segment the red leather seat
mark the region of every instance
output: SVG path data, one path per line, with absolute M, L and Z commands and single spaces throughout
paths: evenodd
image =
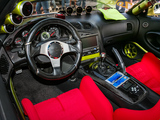
M 156 56 L 149 52 L 145 54 L 144 55 L 141 61 L 141 62 L 136 63 L 126 68 L 126 72 L 128 73 L 144 84 L 151 89 L 160 95 L 160 61 Z
M 148 110 L 135 110 L 123 109 L 119 109 L 114 112 L 112 106 L 108 100 L 99 89 L 94 82 L 89 76 L 86 76 L 82 79 L 81 84 L 79 89 L 74 89 L 62 94 L 55 98 L 52 98 L 48 100 L 42 102 L 35 105 L 33 105 L 29 99 L 25 98 L 22 101 L 22 105 L 25 113 L 29 118 L 31 120 L 114 120 L 143 120 L 143 118 L 146 120 L 159 120 L 160 118 L 160 101 L 152 108 Z

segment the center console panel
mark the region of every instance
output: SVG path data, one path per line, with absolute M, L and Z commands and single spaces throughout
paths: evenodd
M 108 78 L 104 76 L 100 76 L 101 74 L 96 75 L 96 74 L 92 73 L 94 72 L 87 69 L 89 68 L 83 68 L 78 71 L 83 75 L 81 76 L 89 75 L 95 82 L 99 88 L 107 98 L 108 99 L 112 101 L 114 103 L 119 107 L 138 110 L 143 110 L 151 108 L 155 105 L 160 98 L 160 96 L 141 83 L 130 75 L 126 73 L 122 78 L 123 80 L 123 77 L 127 76 L 128 79 L 120 84 L 117 88 L 112 84 L 108 82 L 107 81 Z M 117 81 L 119 80 L 115 80 L 115 82 Z M 121 78 L 120 79 L 121 81 Z
M 92 35 L 88 35 L 82 38 L 81 39 L 83 47 L 83 50 L 81 62 L 83 63 L 89 61 L 93 59 L 101 57 L 100 56 L 100 51 L 99 46 L 98 35 L 96 34 L 90 34 Z
M 106 87 L 106 89 L 109 89 L 110 90 L 115 94 L 121 97 L 126 101 L 132 104 L 136 103 L 142 100 L 145 95 L 146 97 L 147 91 L 131 77 L 126 73 L 126 74 L 121 73 L 123 72 L 117 71 L 113 72 L 112 75 L 109 73 L 108 76 L 103 76 L 103 74 L 99 72 L 94 70 L 93 68 L 89 73 L 89 75 L 95 76 L 96 82 L 98 77 L 101 80 L 100 83 L 98 79 L 98 81 L 100 84 Z
M 126 99 L 128 102 L 133 103 L 137 102 L 143 99 L 144 95 L 145 96 L 147 92 L 142 86 L 137 83 L 131 78 L 118 71 L 111 76 L 105 80 L 107 82 L 113 86 L 117 89 L 121 91 L 124 95 L 125 94 L 126 97 L 123 99 L 127 98 Z
M 151 90 L 146 86 L 127 73 L 126 73 L 124 69 L 119 69 L 120 66 L 119 66 L 113 63 L 109 60 L 107 59 L 108 55 L 104 60 L 101 56 L 97 61 L 92 62 L 82 68 L 81 71 L 82 74 L 91 76 L 105 96 L 113 102 L 120 107 L 125 107 L 125 108 L 142 110 L 151 108 L 152 107 L 153 107 L 160 98 L 160 96 Z M 119 63 L 123 63 L 124 62 L 119 60 Z M 121 66 L 124 67 L 122 64 Z M 105 70 L 104 68 L 105 65 Z

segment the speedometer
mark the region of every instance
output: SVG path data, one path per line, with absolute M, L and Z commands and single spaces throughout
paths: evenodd
M 49 29 L 50 37 L 55 37 L 59 38 L 60 36 L 60 32 L 58 28 L 56 27 L 52 27 Z

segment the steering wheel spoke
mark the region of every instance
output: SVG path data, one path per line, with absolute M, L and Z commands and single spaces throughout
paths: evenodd
M 54 59 L 50 58 L 51 63 L 53 70 L 53 75 L 60 75 L 60 73 L 62 73 L 61 69 L 61 65 L 60 58 L 56 59 Z
M 78 53 L 79 52 L 78 48 L 77 48 L 72 45 L 64 43 L 60 43 L 63 45 L 63 54 L 67 53 L 74 52 Z
M 60 67 L 60 58 L 56 59 L 54 59 L 50 58 L 51 64 L 53 68 L 58 67 Z
M 48 47 L 50 43 L 51 42 L 47 42 L 43 44 L 42 44 L 40 49 L 40 53 L 41 55 L 45 55 L 48 56 Z
M 31 50 L 31 57 L 34 57 L 40 54 L 40 47 L 33 47 L 32 45 Z

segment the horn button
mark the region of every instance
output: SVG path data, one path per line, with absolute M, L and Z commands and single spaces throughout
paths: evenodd
M 60 43 L 56 42 L 54 42 L 50 43 L 50 45 L 48 47 L 48 54 L 51 58 L 55 59 L 59 59 L 57 58 L 61 57 L 62 53 L 63 53 L 63 49 Z

